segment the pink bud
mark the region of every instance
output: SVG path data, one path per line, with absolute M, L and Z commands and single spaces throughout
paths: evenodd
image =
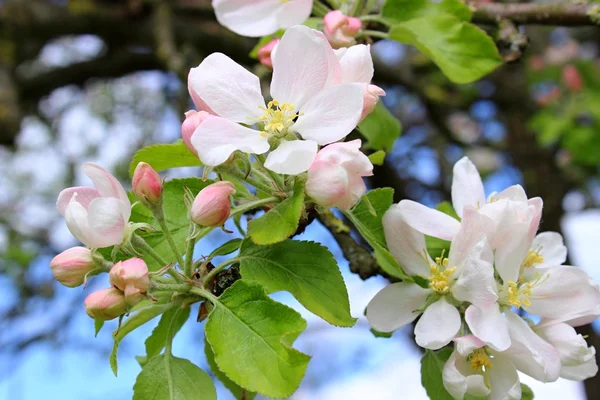
M 107 288 L 92 293 L 85 299 L 84 304 L 86 312 L 91 318 L 98 320 L 111 320 L 125 313 L 128 309 L 128 305 L 122 292 L 114 288 Z
M 230 182 L 226 181 L 219 181 L 206 187 L 199 192 L 194 201 L 191 208 L 191 218 L 196 224 L 204 226 L 222 226 L 229 217 L 231 204 L 229 196 L 235 193 L 234 185 Z
M 572 65 L 568 65 L 563 68 L 562 73 L 562 79 L 565 86 L 571 90 L 576 92 L 581 91 L 584 83 L 580 73 L 576 67 Z
M 66 250 L 56 256 L 51 260 L 50 265 L 53 274 L 56 280 L 65 286 L 70 287 L 76 287 L 82 285 L 87 274 L 96 268 L 90 250 L 84 247 L 77 246 Z
M 336 48 L 343 47 L 349 47 L 355 43 L 355 38 L 362 26 L 360 19 L 353 17 L 348 17 L 338 10 L 328 12 L 323 18 L 324 26 L 324 32 L 332 47 Z
M 281 39 L 277 38 L 272 40 L 262 47 L 260 49 L 258 52 L 258 58 L 262 65 L 272 69 L 272 63 L 271 56 L 275 47 Z
M 380 96 L 385 96 L 386 94 L 384 90 L 375 85 L 369 84 L 365 84 L 364 96 L 363 101 L 363 108 L 361 116 L 361 121 L 373 112 L 378 102 Z
M 160 203 L 163 187 L 162 180 L 158 173 L 148 164 L 144 162 L 140 162 L 137 166 L 134 173 L 132 181 L 133 191 L 138 199 L 146 206 L 154 206 Z
M 194 132 L 199 125 L 211 115 L 205 111 L 200 111 L 190 110 L 185 113 L 185 119 L 182 124 L 181 131 L 183 141 L 189 151 L 196 155 L 198 154 L 191 142 L 191 138 Z
M 124 292 L 127 303 L 134 305 L 143 299 L 150 286 L 150 281 L 148 275 L 148 269 L 146 264 L 142 259 L 136 258 L 126 260 L 116 263 L 111 269 L 109 274 L 110 282 L 114 287 Z

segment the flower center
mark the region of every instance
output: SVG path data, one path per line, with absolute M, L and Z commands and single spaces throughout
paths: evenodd
M 293 110 L 295 109 L 294 105 L 287 103 L 280 104 L 277 100 L 273 100 L 268 103 L 267 107 L 260 107 L 264 112 L 262 116 L 259 118 L 259 122 L 263 123 L 263 129 L 260 134 L 264 137 L 273 135 L 279 137 L 285 136 L 289 127 L 291 126 L 298 115 L 299 114 Z
M 537 264 L 543 263 L 545 261 L 543 256 L 540 254 L 540 250 L 535 251 L 532 249 L 530 249 L 522 264 L 523 269 L 524 268 L 531 268 Z
M 522 277 L 518 283 L 513 281 L 508 281 L 508 301 L 510 305 L 520 308 L 523 305 L 527 307 L 531 305 L 531 300 L 530 302 L 529 296 L 531 296 L 532 283 L 527 283 L 519 287 L 519 283 L 522 283 Z
M 450 288 L 450 279 L 452 275 L 456 269 L 456 265 L 450 268 L 447 268 L 448 264 L 448 259 L 444 257 L 444 252 L 443 250 L 441 256 L 435 259 L 435 264 L 429 264 L 431 275 L 428 279 L 430 288 L 439 294 L 445 295 L 449 292 Z
M 481 372 L 486 371 L 490 369 L 492 365 L 491 359 L 485 351 L 484 349 L 477 349 L 470 354 L 470 365 L 472 370 Z

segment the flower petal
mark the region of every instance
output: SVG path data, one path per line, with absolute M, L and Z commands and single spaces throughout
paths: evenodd
M 88 211 L 89 228 L 93 234 L 94 248 L 101 248 L 122 243 L 126 222 L 123 218 L 121 208 L 123 203 L 113 198 L 97 198 L 91 202 Z
M 190 87 L 213 112 L 219 116 L 235 122 L 248 123 L 259 118 L 265 112 L 259 107 L 266 107 L 261 92 L 259 78 L 227 56 L 221 53 L 213 53 L 204 59 L 198 67 L 191 69 L 188 78 Z
M 279 14 L 285 3 L 278 0 L 264 0 L 258 1 L 236 0 L 213 0 L 212 3 L 218 22 L 232 31 L 242 36 L 255 37 L 265 36 L 273 33 L 282 27 L 279 22 Z M 303 19 L 297 23 L 303 22 Z
M 265 161 L 265 167 L 277 173 L 282 174 L 295 175 L 307 171 L 314 159 L 317 153 L 318 147 L 317 143 L 311 140 L 301 140 L 287 141 L 283 140 L 275 150 L 270 152 Z
M 590 351 L 594 356 L 585 362 L 581 364 L 570 366 L 563 365 L 561 369 L 561 377 L 567 379 L 577 381 L 582 381 L 586 379 L 590 378 L 594 376 L 598 373 L 598 368 L 595 355 L 595 348 L 590 346 Z
M 505 234 L 505 241 L 496 247 L 495 256 L 495 266 L 498 273 L 504 282 L 512 281 L 516 282 L 518 279 L 521 265 L 530 248 L 530 243 L 527 239 L 529 224 L 525 222 L 522 222 L 513 224 L 509 234 Z
M 494 225 L 492 220 L 480 213 L 474 208 L 470 206 L 466 206 L 463 211 L 463 217 L 461 223 L 459 224 L 460 228 L 452 239 L 448 257 L 448 261 L 449 265 L 458 267 L 456 273 L 460 275 L 462 267 L 468 258 L 481 258 L 484 248 L 487 244 L 486 238 L 490 235 Z
M 544 260 L 544 264 L 557 265 L 561 265 L 566 261 L 567 255 L 567 249 L 560 233 L 554 232 L 544 232 L 535 236 L 531 247 L 534 251 L 538 251 Z
M 442 372 L 443 386 L 453 398 L 459 400 L 463 400 L 468 388 L 466 378 L 459 370 L 456 366 L 458 352 L 454 351 L 444 365 Z
M 65 220 L 68 228 L 72 235 L 86 246 L 92 248 L 96 248 L 91 232 L 88 221 L 88 211 L 79 203 L 73 199 L 67 206 L 65 210 Z
M 509 348 L 511 341 L 509 334 L 508 325 L 499 308 L 499 304 L 495 303 L 487 307 L 479 307 L 475 305 L 470 305 L 465 312 L 465 319 L 472 333 L 478 338 L 497 351 L 503 351 Z
M 476 167 L 467 157 L 464 157 L 456 163 L 453 168 L 453 179 L 451 193 L 453 206 L 457 214 L 462 218 L 463 212 L 464 206 L 471 206 L 477 208 L 483 206 L 486 202 L 483 184 L 479 173 Z
M 374 71 L 373 63 L 370 51 L 370 45 L 365 45 L 361 44 L 349 47 L 342 52 L 336 52 L 336 54 L 340 54 L 339 60 L 341 67 L 341 83 L 370 83 L 373 77 Z
M 322 145 L 333 143 L 347 136 L 357 125 L 361 117 L 363 104 L 363 87 L 359 84 L 341 84 L 326 88 L 309 99 L 300 109 L 300 115 L 292 128 L 301 134 L 303 138 L 313 140 Z
M 457 300 L 469 302 L 479 307 L 485 308 L 491 306 L 497 301 L 498 297 L 495 289 L 497 284 L 494 278 L 494 269 L 492 265 L 486 261 L 475 259 L 468 259 L 457 281 L 452 285 L 451 290 L 453 295 Z
M 411 227 L 424 234 L 447 240 L 452 240 L 459 230 L 461 225 L 460 222 L 446 214 L 413 201 L 409 200 L 402 200 L 398 205 L 399 212 L 401 213 L 402 217 Z
M 551 345 L 555 347 L 559 354 L 561 364 L 564 369 L 565 366 L 576 367 L 586 363 L 591 359 L 595 359 L 595 349 L 588 346 L 584 337 L 576 332 L 574 328 L 564 323 L 559 323 L 552 325 L 546 326 L 539 328 L 535 327 L 535 332 Z M 562 369 L 561 374 L 562 377 Z
M 498 354 L 494 359 L 489 372 L 491 391 L 487 400 L 521 400 L 521 387 L 517 371 L 515 367 L 508 358 L 504 357 L 502 354 Z
M 71 187 L 61 191 L 58 197 L 56 205 L 57 209 L 61 215 L 65 216 L 66 208 L 75 194 L 76 196 L 76 201 L 80 204 L 86 209 L 88 208 L 90 202 L 94 199 L 101 196 L 97 189 L 89 187 Z
M 427 297 L 432 291 L 420 287 L 416 284 L 400 282 L 388 285 L 376 294 L 374 298 L 369 302 L 366 312 L 366 316 L 371 326 L 375 329 L 382 332 L 392 332 L 407 324 L 411 323 L 421 313 L 417 310 L 424 305 Z
M 484 347 L 485 343 L 473 335 L 467 335 L 459 337 L 453 339 L 456 346 L 456 350 L 461 356 L 466 357 L 471 354 L 475 350 Z
M 279 9 L 276 16 L 278 27 L 278 29 L 288 28 L 302 24 L 309 18 L 312 11 L 313 0 L 296 0 L 292 1 L 284 1 L 282 6 Z
M 122 202 L 130 205 L 129 199 L 121 183 L 111 174 L 103 168 L 94 163 L 88 162 L 83 164 L 83 171 L 92 181 L 99 193 L 103 197 L 112 197 L 121 200 Z
M 504 199 L 514 201 L 527 202 L 527 196 L 522 186 L 520 185 L 513 185 L 494 195 L 493 197 L 495 200 Z
M 422 316 L 417 323 L 415 327 L 415 331 L 416 343 L 422 347 L 433 350 L 438 349 L 450 343 L 459 330 L 461 325 L 461 319 L 458 310 L 452 305 L 448 303 L 443 296 L 439 300 L 427 307 Z
M 196 130 L 191 138 L 191 142 L 197 152 L 202 163 L 209 166 L 216 166 L 225 162 L 234 151 L 239 150 L 246 153 L 257 154 L 266 153 L 269 149 L 268 139 L 255 130 L 247 128 L 223 118 L 217 117 L 210 117 L 205 120 Z

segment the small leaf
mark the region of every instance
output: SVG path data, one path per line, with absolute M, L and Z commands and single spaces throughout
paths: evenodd
M 313 242 L 289 240 L 268 246 L 259 246 L 254 244 L 249 240 L 244 240 L 238 258 L 240 262 L 240 269 L 243 279 L 255 281 L 264 286 L 267 292 L 288 291 L 307 309 L 335 326 L 352 327 L 357 320 L 351 316 L 347 290 L 341 273 L 335 259 L 329 250 L 325 247 Z
M 182 309 L 174 308 L 169 310 L 162 314 L 161 318 L 158 324 L 154 329 L 149 337 L 145 340 L 146 356 L 147 360 L 150 360 L 161 353 L 167 342 L 169 332 L 169 328 L 174 336 L 178 332 L 188 319 L 190 314 L 190 307 Z
M 521 384 L 521 388 L 522 394 L 521 400 L 533 400 L 535 396 L 531 388 L 528 386 L 524 384 Z
M 379 101 L 376 106 L 374 111 L 370 114 L 359 124 L 358 129 L 367 140 L 363 147 L 368 149 L 379 150 L 383 150 L 388 153 L 392 151 L 395 141 L 401 135 L 402 127 L 398 119 Z
M 214 355 L 211 348 L 209 343 L 205 339 L 205 346 L 204 346 L 207 362 L 210 367 L 212 372 L 219 380 L 233 395 L 237 400 L 252 400 L 256 397 L 256 393 L 247 391 L 228 378 L 223 372 L 219 370 L 214 359 Z
M 96 338 L 98 334 L 104 325 L 105 321 L 101 320 L 94 320 L 95 332 L 95 336 Z
M 436 206 L 436 210 L 440 211 L 450 216 L 459 221 L 462 219 L 456 214 L 456 212 L 453 207 L 452 204 L 447 201 L 443 201 Z
M 129 167 L 130 176 L 132 176 L 139 162 L 145 162 L 151 165 L 153 169 L 159 172 L 170 168 L 194 166 L 203 166 L 199 158 L 189 151 L 181 139 L 174 143 L 168 144 L 156 144 L 144 147 L 135 153 Z
M 208 374 L 188 360 L 175 357 L 167 354 L 155 357 L 146 364 L 138 376 L 135 382 L 133 400 L 217 400 L 216 389 L 211 379 Z
M 391 338 L 393 334 L 393 332 L 382 332 L 378 331 L 373 328 L 370 328 L 370 331 L 373 335 L 374 336 L 378 338 Z
M 436 15 L 445 14 L 452 15 L 463 21 L 470 21 L 472 13 L 468 5 L 459 0 L 444 0 L 437 2 L 426 0 L 387 0 L 383 7 L 381 12 L 383 17 L 392 21 L 391 22 L 396 23 L 413 19 L 418 18 L 428 17 Z
M 239 238 L 235 238 L 225 243 L 212 251 L 208 258 L 213 258 L 217 256 L 222 256 L 230 254 L 238 250 L 243 240 Z
M 443 385 L 442 372 L 444 364 L 450 356 L 452 352 L 452 348 L 444 348 L 436 353 L 430 350 L 426 351 L 421 360 L 421 382 L 431 400 L 453 400 L 453 398 L 446 390 Z
M 377 166 L 383 165 L 386 154 L 386 152 L 382 150 L 379 150 L 367 156 L 373 165 L 379 165 Z

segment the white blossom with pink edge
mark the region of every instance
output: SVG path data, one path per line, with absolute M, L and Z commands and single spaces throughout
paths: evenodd
M 124 189 L 117 179 L 99 165 L 92 163 L 85 163 L 82 171 L 94 182 L 95 188 L 87 187 L 75 187 L 64 189 L 59 195 L 57 201 L 57 210 L 65 217 L 68 228 L 74 237 L 90 248 L 101 248 L 120 244 L 123 239 L 128 221 L 131 214 L 131 204 Z
M 232 31 L 242 36 L 253 37 L 259 37 L 269 35 L 279 30 L 301 24 L 308 19 L 312 10 L 313 0 L 213 0 L 212 3 L 218 22 Z
M 191 95 L 198 109 L 212 113 L 214 117 L 207 118 L 198 126 L 191 138 L 191 142 L 203 164 L 214 167 L 225 162 L 234 151 L 239 150 L 246 153 L 261 154 L 269 151 L 271 138 L 280 142 L 279 146 L 270 152 L 265 161 L 265 166 L 275 172 L 293 175 L 306 171 L 311 164 L 320 145 L 326 145 L 341 140 L 353 130 L 359 122 L 363 107 L 363 86 L 355 83 L 336 84 L 341 81 L 341 67 L 332 49 L 322 33 L 303 26 L 294 26 L 286 31 L 272 56 L 273 76 L 270 89 L 273 100 L 266 105 L 261 93 L 259 78 L 223 54 L 214 53 L 204 59 L 200 65 L 190 71 L 188 84 Z M 258 125 L 261 129 L 252 129 L 243 125 Z

